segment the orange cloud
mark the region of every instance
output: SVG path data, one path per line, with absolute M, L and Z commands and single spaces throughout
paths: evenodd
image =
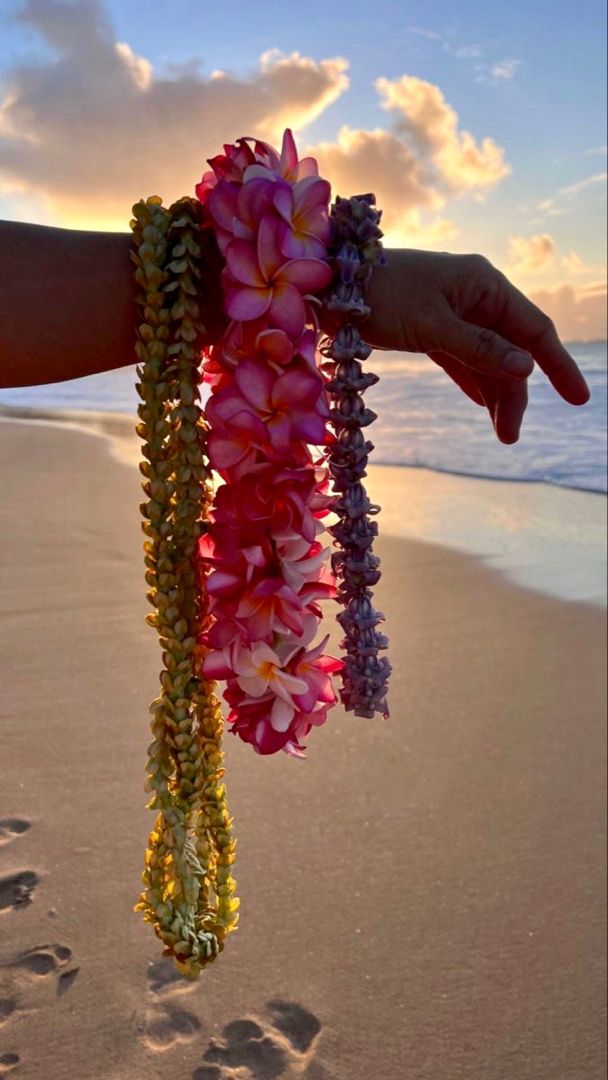
M 316 144 L 306 150 L 317 158 L 321 174 L 330 180 L 333 193 L 345 196 L 358 192 L 374 191 L 383 213 L 382 228 L 393 244 L 402 234 L 409 244 L 431 238 L 429 234 L 443 238 L 454 233 L 450 222 L 434 222 L 425 228 L 422 213 L 438 211 L 446 200 L 433 187 L 426 176 L 424 163 L 419 160 L 403 141 L 386 131 L 379 129 L 373 131 L 357 130 L 345 126 L 340 129 L 336 142 Z
M 451 193 L 458 193 L 477 188 L 489 189 L 512 171 L 504 160 L 504 151 L 488 136 L 478 145 L 472 134 L 466 130 L 458 131 L 458 117 L 455 111 L 446 101 L 439 87 L 414 76 L 404 76 L 394 80 L 378 78 L 375 85 L 382 99 L 382 107 L 394 115 L 394 132 L 417 147 L 422 156 L 432 162 L 443 187 Z
M 607 335 L 607 284 L 605 279 L 576 288 L 564 282 L 550 288 L 535 291 L 530 294 L 530 299 L 553 320 L 562 340 L 586 340 L 605 339 Z
M 47 0 L 29 0 L 18 18 L 35 29 L 58 54 L 53 60 L 14 69 L 0 111 L 0 177 L 3 190 L 44 200 L 54 223 L 75 227 L 127 229 L 131 205 L 139 197 L 158 192 L 168 202 L 190 191 L 206 167 L 206 157 L 217 153 L 229 132 L 250 134 L 275 141 L 287 122 L 296 129 L 312 121 L 348 87 L 347 63 L 342 57 L 317 61 L 293 53 L 287 56 L 275 50 L 262 54 L 257 71 L 244 78 L 218 71 L 207 78 L 189 73 L 173 79 L 157 78 L 148 60 L 135 54 L 127 43 L 116 42 L 99 0 L 82 3 L 58 3 Z
M 405 76 L 394 80 L 379 78 L 375 83 L 385 109 L 393 114 L 392 130 L 378 129 L 371 131 L 342 127 L 335 142 L 323 142 L 307 149 L 319 159 L 321 170 L 330 180 L 336 193 L 373 190 L 383 211 L 382 224 L 389 244 L 441 245 L 459 233 L 454 223 L 437 215 L 449 198 L 469 191 L 478 196 L 487 191 L 512 170 L 504 161 L 503 150 L 488 137 L 479 146 L 470 132 L 458 130 L 458 117 L 437 86 L 414 77 Z
M 51 223 L 87 228 L 126 229 L 133 201 L 152 192 L 169 201 L 193 189 L 207 162 L 227 138 L 242 132 L 277 142 L 284 126 L 299 130 L 315 119 L 348 88 L 348 62 L 341 57 L 319 60 L 271 49 L 260 56 L 258 67 L 247 78 L 217 70 L 205 77 L 189 64 L 169 78 L 157 78 L 150 62 L 116 39 L 100 1 L 28 0 L 18 17 L 35 30 L 58 54 L 51 60 L 13 69 L 0 110 L 0 189 L 11 194 L 20 209 L 29 202 L 36 215 Z M 368 131 L 342 127 L 335 141 L 310 148 L 337 193 L 374 190 L 383 209 L 383 224 L 388 242 L 443 246 L 458 231 L 454 223 L 439 213 L 449 198 L 470 191 L 478 198 L 510 171 L 501 149 L 488 137 L 478 144 L 469 132 L 458 130 L 458 117 L 437 86 L 414 77 L 375 81 L 382 105 L 394 118 L 392 129 Z
M 509 266 L 513 272 L 526 273 L 536 273 L 548 267 L 554 259 L 556 252 L 556 244 L 552 237 L 545 233 L 527 237 L 521 236 L 509 236 Z

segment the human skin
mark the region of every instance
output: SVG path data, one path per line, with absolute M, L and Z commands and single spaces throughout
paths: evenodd
M 505 444 L 517 442 L 528 399 L 528 378 L 537 363 L 560 396 L 571 405 L 584 405 L 589 399 L 589 387 L 575 362 L 562 345 L 552 321 L 483 256 L 405 249 L 388 249 L 386 266 L 375 269 L 367 294 L 373 314 L 361 322 L 361 333 L 375 349 L 427 353 L 469 398 L 488 411 L 498 439 Z M 25 223 L 0 221 L 0 386 L 9 387 L 53 383 L 133 364 L 137 319 L 130 234 L 68 230 Z M 505 359 L 514 353 L 520 365 L 515 372 L 505 369 Z M 221 317 L 211 334 L 222 332 Z

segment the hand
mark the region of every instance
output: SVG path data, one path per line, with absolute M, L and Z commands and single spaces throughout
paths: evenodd
M 488 408 L 499 441 L 509 444 L 517 441 L 528 400 L 528 378 L 537 362 L 559 394 L 570 404 L 581 405 L 590 400 L 589 388 L 576 363 L 561 344 L 552 321 L 483 256 L 428 252 L 414 249 L 387 250 L 387 266 L 376 268 L 367 293 L 373 313 L 360 324 L 362 336 L 374 348 L 427 353 L 475 403 Z M 513 357 L 514 368 L 507 367 Z

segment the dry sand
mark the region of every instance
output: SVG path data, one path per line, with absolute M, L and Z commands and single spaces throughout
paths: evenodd
M 514 586 L 473 558 L 412 540 L 385 539 L 377 545 L 385 568 L 377 599 L 387 615 L 394 669 L 391 720 L 361 721 L 336 710 L 309 741 L 308 761 L 261 757 L 227 735 L 228 790 L 239 839 L 237 870 L 242 924 L 218 959 L 194 985 L 176 976 L 149 927 L 133 912 L 151 813 L 143 809 L 148 700 L 155 696 L 159 657 L 154 633 L 146 627 L 137 471 L 109 456 L 106 441 L 75 430 L 25 423 L 0 423 L 2 490 L 0 637 L 2 651 L 0 837 L 0 1073 L 36 1080 L 266 1080 L 301 1077 L 316 1080 L 599 1080 L 605 1076 L 603 835 L 604 815 L 605 615 L 591 605 L 554 600 Z

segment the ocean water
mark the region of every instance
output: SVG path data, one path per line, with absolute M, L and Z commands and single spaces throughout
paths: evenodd
M 509 447 L 497 441 L 488 413 L 465 396 L 440 367 L 423 354 L 375 352 L 367 365 L 381 376 L 379 384 L 369 390 L 366 399 L 379 416 L 368 432 L 375 446 L 373 463 L 431 468 L 436 471 L 505 480 L 540 481 L 586 491 L 607 492 L 607 446 L 606 429 L 607 385 L 607 341 L 571 344 L 567 346 L 583 372 L 591 390 L 591 401 L 583 407 L 572 407 L 560 398 L 538 366 L 529 381 L 530 400 L 518 444 Z M 67 408 L 136 414 L 135 367 L 129 367 L 63 383 L 36 387 L 0 389 L 0 404 L 46 408 Z
M 387 464 L 429 467 L 439 471 L 506 480 L 538 481 L 595 492 L 607 492 L 607 439 L 606 435 L 607 379 L 607 341 L 586 343 L 570 343 L 568 349 L 584 374 L 591 391 L 590 401 L 583 407 L 572 407 L 561 398 L 537 365 L 529 381 L 529 402 L 518 443 L 508 447 L 497 440 L 487 411 L 468 399 L 439 366 L 423 355 L 373 353 L 368 365 L 381 376 L 380 382 L 368 392 L 367 399 L 379 417 L 370 431 L 375 447 L 374 461 Z

